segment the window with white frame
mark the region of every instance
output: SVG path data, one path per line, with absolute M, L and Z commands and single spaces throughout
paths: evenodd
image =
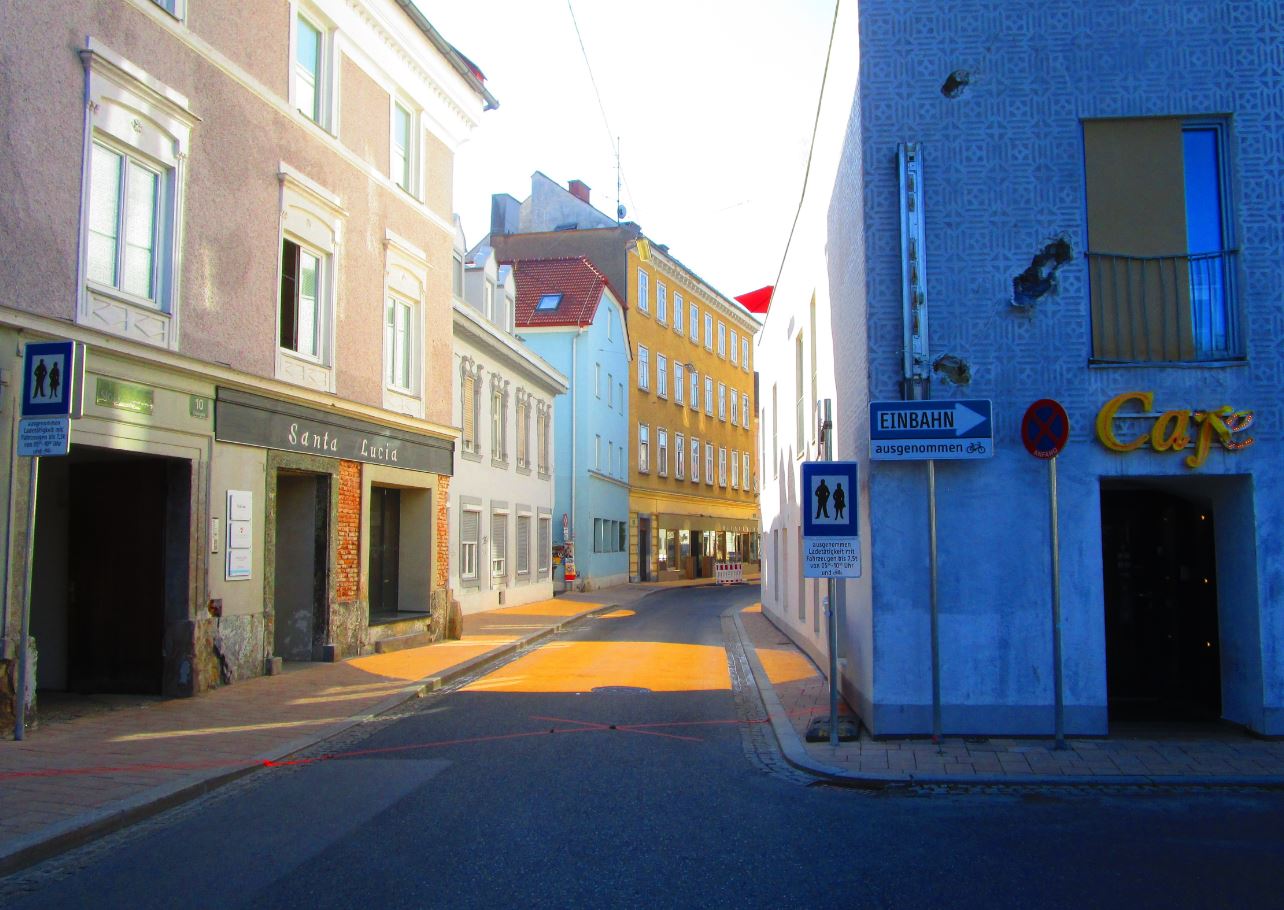
M 536 560 L 538 572 L 541 576 L 547 576 L 551 567 L 551 517 L 542 515 L 538 519 L 538 540 L 537 544 L 538 550 Z
M 491 429 L 492 461 L 506 463 L 508 459 L 507 438 L 507 422 L 508 384 L 498 373 L 492 373 L 491 388 L 491 412 L 492 424 Z
M 742 337 L 741 342 L 741 368 L 746 372 L 750 372 L 749 351 L 749 341 L 747 337 Z
M 689 405 L 692 410 L 698 410 L 700 406 L 700 383 L 698 371 L 692 369 L 690 373 L 690 394 Z
M 390 175 L 395 184 L 410 195 L 418 197 L 417 169 L 418 151 L 416 139 L 418 134 L 417 117 L 408 105 L 394 99 L 392 103 L 391 156 Z
M 675 361 L 673 365 L 674 377 L 674 400 L 676 404 L 681 405 L 685 403 L 685 368 L 683 363 Z
M 744 489 L 750 490 L 751 461 L 751 453 L 747 450 L 742 453 L 742 472 Z
M 668 300 L 667 287 L 663 282 L 657 281 L 656 288 L 656 317 L 658 322 L 662 324 L 667 324 L 668 318 Z
M 615 385 L 612 374 L 608 373 L 606 385 L 607 387 L 608 407 L 614 407 Z
M 744 428 L 751 429 L 751 413 L 748 393 L 741 393 L 741 397 L 743 421 Z
M 719 357 L 726 358 L 727 330 L 727 325 L 719 320 L 717 330 L 717 353 Z
M 594 469 L 601 470 L 601 455 L 600 451 L 601 445 L 601 434 L 595 434 L 594 440 Z
M 656 361 L 657 391 L 658 398 L 668 398 L 668 362 L 665 355 L 657 353 Z
M 278 176 L 282 186 L 283 211 L 280 221 L 280 280 L 278 318 L 277 378 L 329 392 L 334 390 L 333 347 L 337 252 L 342 220 L 346 213 L 339 207 L 337 197 L 282 163 Z
M 673 296 L 673 328 L 676 333 L 683 334 L 683 313 L 684 301 L 681 293 L 675 290 Z
M 530 399 L 524 389 L 518 388 L 516 395 L 515 413 L 516 425 L 516 452 L 517 468 L 529 468 Z
M 637 274 L 638 300 L 638 309 L 644 313 L 649 313 L 650 309 L 649 294 L 649 276 L 647 272 L 639 267 Z
M 645 390 L 649 390 L 650 386 L 650 376 L 649 353 L 648 349 L 644 346 L 639 344 L 638 349 L 637 362 L 638 388 Z
M 622 382 L 617 383 L 617 395 L 616 397 L 619 413 L 624 413 L 625 401 Z
M 706 313 L 704 316 L 704 346 L 707 351 L 713 351 L 713 318 L 711 314 Z
M 729 349 L 730 360 L 733 365 L 738 365 L 739 358 L 738 355 L 739 339 L 736 331 L 733 328 L 730 332 L 730 351 Z
M 734 426 L 739 425 L 739 411 L 738 407 L 739 397 L 738 393 L 735 389 L 731 389 L 729 394 L 730 404 L 730 423 Z
M 414 304 L 396 294 L 391 294 L 387 300 L 385 327 L 385 345 L 386 383 L 392 389 L 408 393 L 412 392 L 413 335 L 412 331 Z
M 739 488 L 739 466 L 740 460 L 738 450 L 732 449 L 730 457 L 730 485 L 733 490 Z
M 718 419 L 725 422 L 727 418 L 727 408 L 726 395 L 727 389 L 725 383 L 718 382 Z
M 613 314 L 613 310 L 608 307 L 606 310 L 606 335 L 607 341 L 613 341 L 613 327 L 614 321 Z
M 452 292 L 454 297 L 462 300 L 464 295 L 464 286 L 463 282 L 464 270 L 463 255 L 460 251 L 454 250 L 452 257 Z
M 422 315 L 421 303 L 426 297 L 428 265 L 425 252 L 388 231 L 385 240 L 385 265 L 386 297 L 384 327 L 384 364 L 385 384 L 383 403 L 386 408 L 422 417 Z
M 685 479 L 685 460 L 686 456 L 685 447 L 686 440 L 683 434 L 679 433 L 675 435 L 674 447 L 675 473 L 675 478 L 679 480 Z
M 714 383 L 712 377 L 706 375 L 704 380 L 705 386 L 704 392 L 705 396 L 705 412 L 707 416 L 712 416 L 714 412 Z
M 601 396 L 601 370 L 600 363 L 594 363 L 594 385 L 595 397 L 600 398 Z
M 168 348 L 178 348 L 177 322 L 184 190 L 191 129 L 197 122 L 186 97 L 164 86 L 142 70 L 91 39 L 81 55 L 86 67 L 90 100 L 89 110 L 90 152 L 84 203 L 86 216 L 82 228 L 86 283 L 77 308 L 77 321 L 109 333 Z
M 727 449 L 721 446 L 718 451 L 718 485 L 722 487 L 727 487 Z
M 553 404 L 540 401 L 538 409 L 537 472 L 541 475 L 547 476 L 551 474 L 551 440 L 553 413 Z
M 648 473 L 650 468 L 649 463 L 649 451 L 650 441 L 649 426 L 645 425 L 639 425 L 638 429 L 639 455 L 638 470 L 642 473 Z
M 331 124 L 333 72 L 333 48 L 332 30 L 313 12 L 300 9 L 295 16 L 292 90 L 294 107 L 321 127 L 329 129 Z
M 491 571 L 492 577 L 501 578 L 507 574 L 507 554 L 508 512 L 496 511 L 492 513 L 491 530 Z
M 668 431 L 662 428 L 657 430 L 657 474 L 660 476 L 668 476 Z
M 462 509 L 460 519 L 460 568 L 459 572 L 461 580 L 475 580 L 478 576 L 478 566 L 477 562 L 481 516 L 480 510 L 470 509 Z
M 712 486 L 714 483 L 714 448 L 713 443 L 705 442 L 705 463 L 704 467 L 705 475 L 705 484 Z
M 690 478 L 693 483 L 699 483 L 700 479 L 700 472 L 701 450 L 700 443 L 697 438 L 692 437 L 690 441 Z
M 530 576 L 530 527 L 531 519 L 529 515 L 520 514 L 517 516 L 516 531 L 516 575 L 521 576 Z
M 699 344 L 699 308 L 697 302 L 692 302 L 689 306 L 689 335 L 691 342 Z

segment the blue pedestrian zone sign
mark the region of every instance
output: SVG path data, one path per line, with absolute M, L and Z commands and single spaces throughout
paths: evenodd
M 856 462 L 805 462 L 802 466 L 800 505 L 803 513 L 804 561 L 803 577 L 814 578 L 860 577 L 860 552 L 858 522 L 858 466 Z
M 73 410 L 72 406 L 74 393 L 74 343 L 70 341 L 32 342 L 25 345 L 23 392 L 21 407 L 21 417 L 39 417 L 70 416 Z
M 924 460 L 966 460 L 993 457 L 993 433 L 992 408 L 990 400 L 920 400 L 916 401 L 875 401 L 870 403 L 870 429 L 871 459 L 895 461 Z

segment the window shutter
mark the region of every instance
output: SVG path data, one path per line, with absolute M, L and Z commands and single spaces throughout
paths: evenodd
M 476 543 L 478 539 L 479 535 L 480 513 L 475 511 L 464 511 L 462 515 L 461 524 L 461 541 L 471 543 Z
M 474 377 L 470 373 L 464 376 L 462 386 L 462 433 L 464 447 L 470 450 L 475 447 L 474 393 L 475 383 Z
M 519 516 L 517 522 L 517 570 L 519 574 L 529 574 L 529 534 L 530 518 L 526 516 Z
M 551 553 L 551 519 L 541 517 L 539 521 L 538 530 L 538 544 L 539 550 L 537 560 L 537 564 L 541 573 L 548 573 Z

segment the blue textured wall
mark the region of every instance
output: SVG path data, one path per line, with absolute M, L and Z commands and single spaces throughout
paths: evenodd
M 979 0 L 932 4 L 868 0 L 860 3 L 861 77 L 840 179 L 830 211 L 830 274 L 836 339 L 855 337 L 845 325 L 868 330 L 868 372 L 838 375 L 840 412 L 849 415 L 839 449 L 867 453 L 866 402 L 900 397 L 902 326 L 896 145 L 901 140 L 923 144 L 931 354 L 953 353 L 969 361 L 974 379 L 966 389 L 935 382 L 932 396 L 992 398 L 998 451 L 993 461 L 938 465 L 942 689 L 947 731 L 1036 732 L 1050 729 L 1052 700 L 1046 466 L 1024 453 L 1016 433 L 1023 410 L 1036 398 L 1056 397 L 1069 411 L 1074 432 L 1059 464 L 1067 722 L 1071 732 L 1104 731 L 1106 695 L 1100 507 L 1102 477 L 1180 478 L 1192 492 L 1212 498 L 1216 514 L 1225 714 L 1232 719 L 1284 734 L 1284 568 L 1281 564 L 1281 390 L 1284 386 L 1284 279 L 1284 6 L 1265 2 L 1007 2 Z M 1248 363 L 1229 367 L 1090 367 L 1082 122 L 1083 118 L 1220 115 L 1230 116 L 1231 175 Z M 877 732 L 923 732 L 930 727 L 926 466 L 876 463 L 869 466 L 872 552 L 873 724 Z M 1203 467 L 1191 471 L 1172 453 L 1113 454 L 1095 440 L 1092 420 L 1106 400 L 1129 389 L 1156 392 L 1156 409 L 1232 406 L 1255 410 L 1254 447 L 1234 454 L 1215 447 Z M 1011 282 L 1045 243 L 1064 234 L 1076 256 L 1059 274 L 1059 290 L 1028 313 L 1010 308 Z M 970 70 L 973 82 L 952 100 L 939 91 L 949 72 Z

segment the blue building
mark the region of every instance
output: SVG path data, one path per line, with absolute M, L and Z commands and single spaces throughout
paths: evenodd
M 570 380 L 569 390 L 554 400 L 554 408 L 559 416 L 554 428 L 554 552 L 572 557 L 577 577 L 566 582 L 567 587 L 588 590 L 628 582 L 629 445 L 628 379 L 631 357 L 624 309 L 605 276 L 585 257 L 522 260 L 512 263 L 517 280 L 516 329 L 527 346 Z M 557 580 L 563 580 L 563 570 L 558 569 Z
M 1099 735 L 1131 720 L 1221 720 L 1270 736 L 1284 734 L 1284 503 L 1282 470 L 1284 183 L 1278 150 L 1284 147 L 1284 85 L 1278 74 L 1284 20 L 1270 3 L 1062 0 L 1035 6 L 1004 0 L 935 5 L 843 0 L 804 207 L 759 343 L 767 458 L 763 502 L 766 610 L 790 635 L 820 657 L 825 651 L 816 584 L 799 577 L 797 463 L 817 453 L 813 404 L 830 397 L 835 405 L 835 457 L 860 461 L 863 577 L 839 585 L 841 674 L 847 697 L 874 734 L 925 734 L 939 721 L 945 733 L 1042 734 L 1054 729 L 1054 696 L 1049 465 L 1027 454 L 1020 437 L 1021 416 L 1037 399 L 1056 398 L 1069 413 L 1069 441 L 1057 460 L 1065 730 Z M 994 457 L 935 462 L 939 703 L 933 697 L 928 464 L 870 459 L 869 402 L 904 398 L 988 399 L 993 403 Z

